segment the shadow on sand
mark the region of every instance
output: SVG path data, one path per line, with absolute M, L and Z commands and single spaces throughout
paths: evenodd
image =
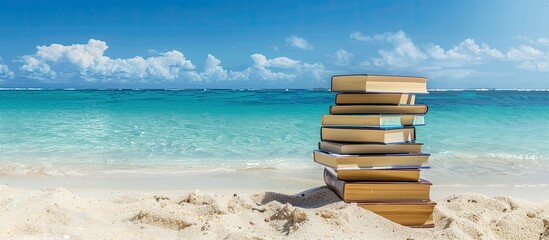
M 289 195 L 273 192 L 265 192 L 263 196 L 260 200 L 260 204 L 264 205 L 273 201 L 280 202 L 278 203 L 284 204 L 288 203 L 296 207 L 307 208 L 317 208 L 334 203 L 342 201 L 338 196 L 325 186 L 321 186 L 319 187 L 315 187 L 293 195 Z

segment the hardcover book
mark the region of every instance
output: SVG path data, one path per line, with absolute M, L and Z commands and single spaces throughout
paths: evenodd
M 412 227 L 434 227 L 433 213 L 436 203 L 431 201 L 427 202 L 423 201 L 410 201 L 412 202 L 370 203 L 359 203 L 356 205 L 373 212 L 387 219 L 402 225 Z
M 419 104 L 421 105 L 334 105 L 330 107 L 330 114 L 336 115 L 347 114 L 425 114 L 429 111 L 427 105 Z
M 427 78 L 421 77 L 394 76 L 384 75 L 378 75 L 358 74 L 356 75 L 346 75 L 332 76 L 331 83 L 331 91 L 336 92 L 342 92 L 367 93 L 371 92 L 376 93 L 428 93 L 426 85 Z
M 389 114 L 381 114 L 377 115 L 322 115 L 322 126 L 352 126 L 375 127 L 396 128 L 404 126 L 419 126 L 425 124 L 424 117 L 423 115 L 411 115 Z
M 428 180 L 421 179 L 417 182 L 400 182 L 354 181 L 346 181 L 340 180 L 331 172 L 325 169 L 324 172 L 324 180 L 327 186 L 339 196 L 343 201 L 348 202 L 393 202 L 416 201 L 430 201 L 430 189 L 432 184 Z
M 371 169 L 349 168 L 326 168 L 327 171 L 331 171 L 333 175 L 335 175 L 337 179 L 341 180 L 350 181 L 399 181 L 414 182 L 418 182 L 420 178 L 420 169 L 415 168 L 413 169 Z
M 388 154 L 411 153 L 421 153 L 423 144 L 421 143 L 390 144 L 379 144 L 369 143 L 365 144 L 361 143 L 340 143 L 324 141 L 319 143 L 318 148 L 323 151 L 341 154 Z
M 337 105 L 391 105 L 398 105 L 402 104 L 407 105 L 415 105 L 415 94 L 379 94 L 381 93 L 373 94 L 367 94 L 363 93 L 359 94 L 349 94 L 342 93 L 336 94 L 335 103 Z
M 320 151 L 313 151 L 313 157 L 315 162 L 333 168 L 342 168 L 387 169 L 417 168 L 421 168 L 422 166 L 427 165 L 430 154 L 423 153 L 413 154 L 396 154 L 374 155 L 341 155 L 332 153 L 328 153 Z
M 350 142 L 369 143 L 403 143 L 415 141 L 415 128 L 411 127 L 407 128 L 394 129 L 374 128 L 362 128 L 345 126 L 347 127 L 321 127 L 321 132 L 320 136 L 322 141 Z

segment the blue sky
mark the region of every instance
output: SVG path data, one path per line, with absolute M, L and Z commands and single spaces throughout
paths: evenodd
M 418 75 L 429 77 L 429 88 L 549 88 L 549 0 L 512 1 L 243 1 L 47 1 L 0 0 L 0 87 L 153 88 L 298 88 L 329 87 L 329 77 L 335 74 L 359 73 Z

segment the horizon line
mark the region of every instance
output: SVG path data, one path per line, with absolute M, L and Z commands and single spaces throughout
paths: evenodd
M 8 87 L 4 88 L 0 87 L 0 91 L 71 91 L 81 91 L 85 90 L 106 91 L 145 91 L 149 90 L 162 91 L 196 91 L 219 90 L 244 91 L 271 90 L 276 90 L 293 91 L 297 90 L 320 91 L 331 91 L 331 88 L 52 88 L 30 87 Z M 549 91 L 549 88 L 433 88 L 426 90 L 434 92 L 449 91 Z

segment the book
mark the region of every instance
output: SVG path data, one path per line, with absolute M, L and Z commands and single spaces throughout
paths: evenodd
M 350 142 L 371 143 L 403 143 L 415 141 L 415 128 L 412 127 L 395 129 L 373 128 L 362 128 L 345 126 L 347 127 L 321 127 L 320 136 L 322 141 Z
M 371 169 L 349 168 L 326 168 L 327 171 L 331 171 L 333 175 L 335 175 L 337 179 L 341 180 L 352 181 L 399 181 L 418 182 L 420 178 L 420 169 Z
M 370 143 L 366 144 L 360 143 L 342 143 L 330 142 L 322 141 L 324 142 L 319 142 L 318 147 L 321 150 L 334 153 L 341 154 L 387 154 L 410 153 L 421 153 L 423 144 L 421 143 L 390 144 L 374 144 Z
M 421 104 L 419 105 L 336 105 L 330 106 L 330 114 L 336 115 L 345 114 L 425 114 L 429 111 L 427 105 Z
M 402 225 L 412 227 L 434 227 L 433 213 L 436 203 L 431 201 L 428 202 L 424 201 L 411 201 L 409 202 L 373 203 L 357 203 L 358 206 L 377 214 L 387 219 Z
M 359 74 L 355 75 L 340 75 L 332 76 L 331 81 L 331 91 L 335 92 L 364 93 L 428 93 L 426 85 L 427 78 L 421 77 L 394 76 L 384 75 L 378 75 Z
M 422 115 L 405 115 L 383 114 L 377 115 L 322 115 L 322 126 L 352 126 L 375 127 L 391 127 L 414 126 L 425 125 L 424 116 Z
M 415 105 L 415 94 L 363 94 L 350 94 L 340 93 L 336 94 L 335 103 L 337 105 L 363 105 L 367 104 L 376 105 L 400 105 L 398 104 Z
M 327 186 L 339 196 L 344 202 L 386 202 L 419 201 L 430 201 L 430 189 L 432 184 L 428 180 L 421 179 L 417 182 L 389 182 L 367 181 L 348 181 L 340 180 L 331 172 L 326 169 L 324 171 L 324 180 Z
M 314 161 L 325 166 L 333 168 L 347 168 L 380 169 L 391 169 L 414 168 L 420 168 L 425 165 L 427 165 L 430 154 L 425 153 L 405 154 L 362 155 L 343 155 L 332 153 L 328 153 L 316 150 L 313 153 Z

